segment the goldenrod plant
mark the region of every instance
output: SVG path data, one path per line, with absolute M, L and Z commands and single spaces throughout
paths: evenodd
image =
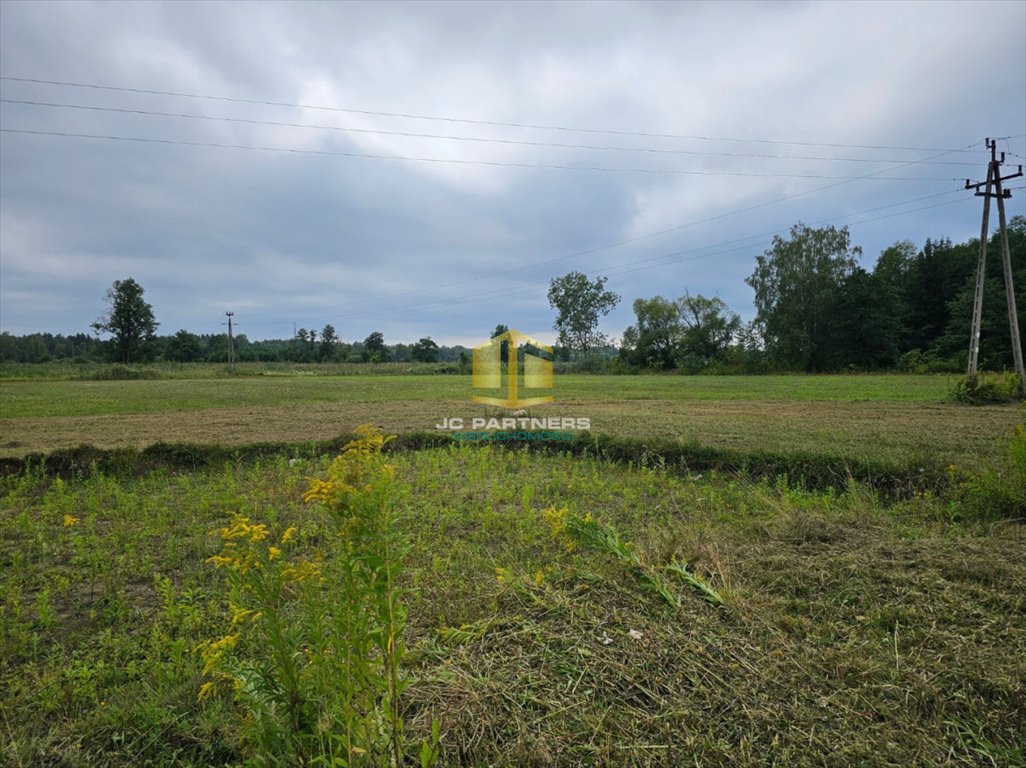
M 219 532 L 224 547 L 208 561 L 228 572 L 230 624 L 224 635 L 200 646 L 205 680 L 198 695 L 203 700 L 229 685 L 237 701 L 248 710 L 253 764 L 330 766 L 401 765 L 405 759 L 401 698 L 406 683 L 401 667 L 405 647 L 401 637 L 406 619 L 400 578 L 407 547 L 397 525 L 396 502 L 399 496 L 394 467 L 385 461 L 381 451 L 390 439 L 371 427 L 362 427 L 320 478 L 312 479 L 303 500 L 311 506 L 308 532 L 292 527 L 274 535 L 268 526 L 237 514 Z M 438 757 L 438 730 L 434 727 L 432 743 L 421 746 L 421 765 L 432 765 Z M 305 538 L 320 545 L 305 555 L 299 543 Z

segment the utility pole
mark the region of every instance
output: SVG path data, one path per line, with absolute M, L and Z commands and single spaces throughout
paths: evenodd
M 228 318 L 227 327 L 228 325 L 228 360 L 229 372 L 234 373 L 234 355 L 233 332 L 232 319 L 234 314 L 231 310 L 225 313 Z
M 991 153 L 985 182 L 973 183 L 967 179 L 964 189 L 975 189 L 975 195 L 984 198 L 979 255 L 976 278 L 967 378 L 971 385 L 976 381 L 982 317 L 982 308 L 989 227 L 990 198 L 996 198 L 998 211 L 1005 287 L 1008 307 L 1013 358 L 1022 391 L 1026 394 L 1026 374 L 1019 331 L 1009 244 L 1008 239 L 1004 200 L 1011 198 L 1011 190 L 1002 189 L 1002 182 L 1023 175 L 1023 166 L 1019 164 L 1017 173 L 1001 176 L 1001 166 L 1006 158 L 1003 151 L 998 159 L 995 140 L 987 139 L 986 144 Z

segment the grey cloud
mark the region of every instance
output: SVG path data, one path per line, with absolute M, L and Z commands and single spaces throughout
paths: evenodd
M 132 275 L 144 285 L 164 330 L 218 331 L 223 310 L 233 307 L 251 338 L 288 335 L 294 322 L 312 328 L 331 322 L 350 340 L 381 329 L 390 341 L 475 339 L 501 321 L 544 338 L 552 319 L 544 294 L 547 279 L 574 269 L 610 276 L 609 286 L 625 297 L 604 328 L 615 336 L 631 321 L 630 300 L 641 295 L 718 294 L 740 314 L 751 315 L 751 292 L 743 283 L 755 256 L 798 220 L 847 222 L 846 214 L 950 190 L 984 170 L 983 150 L 938 159 L 971 161 L 975 166 L 913 165 L 884 175 L 929 181 L 854 181 L 790 178 L 779 174 L 860 175 L 885 167 L 871 163 L 619 152 L 479 143 L 58 109 L 2 104 L 3 127 L 164 138 L 170 140 L 516 163 L 693 169 L 714 175 L 692 176 L 529 169 L 0 134 L 0 328 L 17 333 L 83 331 L 102 309 L 103 292 L 113 280 Z M 1016 136 L 1001 147 L 1023 156 L 1026 6 L 1010 3 L 697 4 L 693 3 L 32 3 L 0 3 L 0 74 L 305 104 L 497 121 L 703 136 L 958 149 L 994 134 Z M 729 153 L 916 159 L 938 153 L 730 142 L 535 130 L 0 81 L 0 95 L 10 98 L 434 134 Z M 974 236 L 979 204 L 968 194 L 954 205 L 851 226 L 867 267 L 894 240 Z M 985 39 L 1002 57 L 956 56 L 957 49 Z M 615 248 L 575 254 L 684 224 L 692 225 Z M 1017 191 L 1011 211 L 1022 212 L 1024 195 Z

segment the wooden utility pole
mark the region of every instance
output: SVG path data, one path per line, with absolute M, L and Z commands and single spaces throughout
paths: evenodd
M 976 381 L 982 317 L 982 310 L 989 225 L 990 198 L 996 198 L 998 211 L 1005 287 L 1008 307 L 1013 358 L 1022 391 L 1026 393 L 1026 373 L 1024 369 L 1023 356 L 1018 324 L 1010 251 L 1008 241 L 1004 200 L 1011 197 L 1011 191 L 1002 188 L 1002 182 L 1023 175 L 1023 165 L 1018 166 L 1017 173 L 1001 176 L 1001 167 L 1005 159 L 1005 152 L 998 159 L 995 140 L 987 139 L 986 144 L 991 153 L 985 182 L 973 183 L 967 179 L 964 189 L 975 189 L 975 195 L 984 198 L 979 255 L 976 278 L 967 378 L 971 384 Z
M 231 310 L 225 313 L 228 318 L 228 360 L 229 372 L 234 373 L 234 355 L 232 319 L 234 314 Z

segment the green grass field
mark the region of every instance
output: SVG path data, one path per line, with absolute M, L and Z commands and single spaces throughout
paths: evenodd
M 440 736 L 438 766 L 1026 765 L 1026 509 L 1026 439 L 1018 406 L 967 407 L 947 401 L 948 379 L 934 376 L 557 377 L 556 403 L 536 409 L 539 415 L 590 416 L 595 429 L 626 440 L 640 451 L 631 462 L 482 446 L 449 446 L 394 453 L 396 533 L 406 543 L 398 579 L 407 613 L 401 711 L 411 764 L 435 722 Z M 297 528 L 279 563 L 326 562 L 341 556 L 324 508 L 301 500 L 314 478 L 324 478 L 330 459 L 285 447 L 270 456 L 230 460 L 195 471 L 184 467 L 118 474 L 79 469 L 57 477 L 32 469 L 0 478 L 0 766 L 238 766 L 294 763 L 254 723 L 289 725 L 281 710 L 253 710 L 253 694 L 224 683 L 205 696 L 204 647 L 235 632 L 237 659 L 268 659 L 258 620 L 239 624 L 230 574 L 206 561 L 223 551 L 221 530 L 238 514 L 268 526 L 274 543 Z M 287 444 L 337 436 L 366 421 L 400 432 L 429 431 L 442 416 L 476 416 L 466 377 L 382 375 L 158 379 L 134 381 L 0 380 L 0 444 L 8 457 L 80 444 L 141 447 L 160 440 L 239 445 L 264 440 Z M 659 439 L 744 451 L 894 462 L 916 472 L 914 459 L 957 466 L 958 483 L 886 499 L 864 482 L 815 489 L 778 477 L 693 470 L 644 450 Z M 300 619 L 331 599 L 337 585 L 322 582 L 303 593 L 283 591 L 280 609 L 295 633 L 299 669 L 318 669 L 315 643 Z M 550 514 L 556 508 L 607 536 L 571 540 Z M 334 731 L 329 702 L 320 701 L 322 715 L 301 726 L 322 739 Z M 355 751 L 355 764 L 384 764 Z
M 0 379 L 0 414 L 5 418 L 91 416 L 136 413 L 162 413 L 236 407 L 243 408 L 347 402 L 420 402 L 469 400 L 472 392 L 467 375 L 395 375 L 267 375 L 188 379 L 177 378 L 122 381 L 32 380 Z M 815 376 L 614 376 L 564 375 L 556 377 L 556 401 L 575 405 L 591 402 L 748 400 L 798 402 L 904 402 L 933 403 L 944 401 L 955 377 L 941 375 Z
M 938 463 L 972 467 L 984 466 L 1018 417 L 1016 406 L 967 407 L 947 401 L 952 379 L 946 376 L 598 376 L 557 376 L 554 403 L 532 409 L 534 415 L 590 416 L 594 432 L 613 435 L 682 441 L 738 450 L 805 451 L 845 458 L 903 461 L 915 456 Z M 431 431 L 443 417 L 482 415 L 491 411 L 473 403 L 468 375 L 290 376 L 273 375 L 195 379 L 161 379 L 132 381 L 0 380 L 0 456 L 16 456 L 81 445 L 142 447 L 161 441 L 240 445 L 258 442 L 299 442 L 333 438 L 365 422 L 399 433 Z

